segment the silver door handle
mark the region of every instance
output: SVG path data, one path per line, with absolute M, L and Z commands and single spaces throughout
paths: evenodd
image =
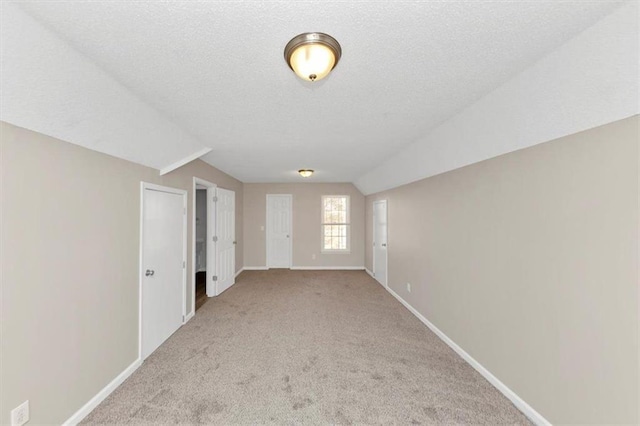
M 381 243 L 382 247 L 386 247 L 387 245 L 388 244 L 384 243 L 382 245 Z
M 233 241 L 233 244 L 235 245 L 238 243 L 235 241 Z
M 156 271 L 152 270 L 147 269 L 145 273 L 145 276 L 153 276 L 155 272 Z
M 290 238 L 290 235 L 286 235 L 286 238 Z

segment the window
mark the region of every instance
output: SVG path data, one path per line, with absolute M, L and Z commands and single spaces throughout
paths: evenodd
M 342 196 L 322 196 L 322 252 L 349 252 L 350 248 L 350 225 L 349 196 L 340 195 Z

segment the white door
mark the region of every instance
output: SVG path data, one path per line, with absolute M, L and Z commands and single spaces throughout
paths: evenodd
M 375 201 L 373 205 L 373 257 L 373 272 L 374 276 L 382 285 L 387 286 L 387 207 L 387 201 L 385 200 Z
M 143 360 L 147 357 L 182 325 L 184 311 L 185 271 L 186 223 L 186 192 L 143 183 L 142 228 L 141 310 L 141 353 Z
M 288 194 L 282 195 L 277 195 L 267 194 L 267 210 L 266 214 L 267 224 L 266 236 L 267 246 L 267 268 L 291 268 L 292 239 L 291 237 L 292 207 L 292 195 Z
M 211 297 L 216 294 L 215 283 L 212 278 L 216 275 L 216 252 L 214 238 L 216 229 L 216 186 L 207 187 L 207 237 L 206 250 L 207 254 L 206 269 L 206 290 L 207 296 Z
M 216 217 L 216 251 L 217 255 L 215 283 L 216 283 L 216 295 L 220 294 L 235 283 L 235 250 L 236 246 L 235 233 L 235 191 L 217 188 Z

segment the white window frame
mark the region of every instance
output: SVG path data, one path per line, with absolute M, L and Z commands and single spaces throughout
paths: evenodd
M 351 234 L 350 229 L 350 195 L 322 195 L 321 200 L 321 224 L 320 228 L 321 234 L 321 253 L 332 254 L 349 254 L 351 246 L 350 241 Z M 346 223 L 324 223 L 324 213 L 325 199 L 330 198 L 339 198 L 346 198 Z M 324 233 L 326 225 L 346 225 L 346 249 L 324 249 Z

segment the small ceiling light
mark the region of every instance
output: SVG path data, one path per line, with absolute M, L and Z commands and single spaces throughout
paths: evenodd
M 284 52 L 285 59 L 290 68 L 302 79 L 311 82 L 320 80 L 328 75 L 331 70 L 336 66 L 341 57 L 341 45 L 332 37 L 323 33 L 303 33 L 293 38 L 286 46 Z
M 297 172 L 302 176 L 302 177 L 307 178 L 311 176 L 314 172 L 314 170 L 308 169 L 302 169 Z

